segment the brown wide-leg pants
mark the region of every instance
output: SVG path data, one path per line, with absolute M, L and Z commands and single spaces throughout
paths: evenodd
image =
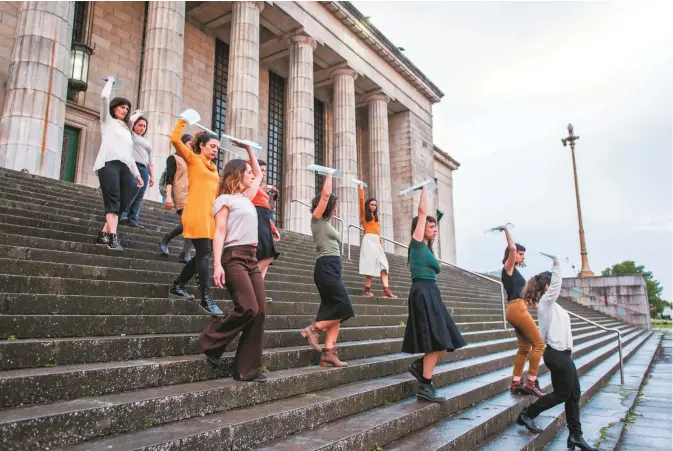
M 233 378 L 241 380 L 253 379 L 260 370 L 264 335 L 264 326 L 266 311 L 266 296 L 263 279 L 257 263 L 255 246 L 233 246 L 224 249 L 222 257 L 222 264 L 225 271 L 225 282 L 234 304 L 234 308 L 225 316 L 213 319 L 211 323 L 202 331 L 200 338 L 204 352 L 209 355 L 219 356 L 225 351 L 225 347 L 241 332 L 233 366 Z

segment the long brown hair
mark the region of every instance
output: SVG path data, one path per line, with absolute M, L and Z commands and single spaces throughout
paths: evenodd
M 523 296 L 527 303 L 534 305 L 538 304 L 540 299 L 545 293 L 547 291 L 547 287 L 551 282 L 552 273 L 548 271 L 545 271 L 531 278 L 528 282 L 524 290 Z
M 247 170 L 248 164 L 244 159 L 232 159 L 225 165 L 220 178 L 217 194 L 219 196 L 223 194 L 233 194 L 240 193 L 239 186 Z

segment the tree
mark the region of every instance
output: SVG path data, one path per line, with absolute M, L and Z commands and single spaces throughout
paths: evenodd
M 659 281 L 654 279 L 652 272 L 646 270 L 644 265 L 638 265 L 633 261 L 628 260 L 614 265 L 610 268 L 603 270 L 601 274 L 604 276 L 626 276 L 640 274 L 645 279 L 650 310 L 652 317 L 660 316 L 665 306 L 672 304 L 660 298 L 663 289 Z

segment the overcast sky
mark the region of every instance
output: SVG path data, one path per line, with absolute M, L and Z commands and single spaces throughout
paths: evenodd
M 355 1 L 355 5 L 396 45 L 405 48 L 405 53 L 446 95 L 434 108 L 434 142 L 463 164 L 453 175 L 458 265 L 482 271 L 499 270 L 505 244 L 503 235 L 484 235 L 483 230 L 503 222 L 514 223 L 513 236 L 530 249 L 525 277 L 547 268 L 547 260 L 535 254 L 539 250 L 567 257 L 580 269 L 578 227 L 570 150 L 560 144 L 571 121 L 579 138 L 576 151 L 585 232 L 591 270 L 597 273 L 612 264 L 629 259 L 645 265 L 664 286 L 664 299 L 673 300 L 672 291 L 672 75 L 671 71 L 673 40 L 666 30 L 673 12 L 666 2 L 371 2 Z M 571 265 L 564 265 L 564 274 L 571 275 Z

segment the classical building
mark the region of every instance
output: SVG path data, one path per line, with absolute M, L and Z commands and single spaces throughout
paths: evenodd
M 99 98 L 104 76 L 112 74 L 122 80 L 124 86 L 114 94 L 128 98 L 134 107 L 148 112 L 148 136 L 154 147 L 154 163 L 157 180 L 171 151 L 169 135 L 176 114 L 186 107 L 197 109 L 203 124 L 213 130 L 260 142 L 265 149 L 261 157 L 268 162 L 268 180 L 282 191 L 276 215 L 284 229 L 308 233 L 307 207 L 294 201 L 309 202 L 320 186 L 320 179 L 305 168 L 314 162 L 343 170 L 344 178 L 337 181 L 335 190 L 340 199 L 339 215 L 346 224 L 358 224 L 357 192 L 353 177 L 368 182 L 368 192 L 379 200 L 383 236 L 408 243 L 412 218 L 415 213 L 414 197 L 398 197 L 399 190 L 428 178 L 436 178 L 440 186 L 432 203 L 445 214 L 440 223 L 439 256 L 455 263 L 455 243 L 453 219 L 452 172 L 459 166 L 450 156 L 433 145 L 432 107 L 444 94 L 349 2 L 42 2 L 0 2 L 0 101 L 2 108 L 0 127 L 0 166 L 97 187 L 98 181 L 92 169 L 99 144 Z M 157 185 L 146 194 L 150 199 L 160 199 Z M 223 166 L 227 158 L 221 154 L 217 165 Z

